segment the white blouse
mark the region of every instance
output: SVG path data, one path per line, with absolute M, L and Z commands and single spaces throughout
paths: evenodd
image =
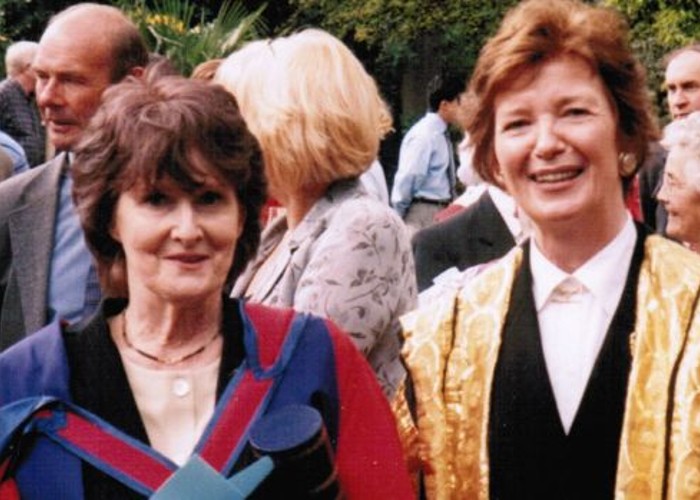
M 180 466 L 187 461 L 213 414 L 216 398 L 216 392 L 220 362 L 220 358 L 206 366 L 187 370 L 156 370 L 140 366 L 122 356 L 122 360 L 135 401 L 152 447 Z

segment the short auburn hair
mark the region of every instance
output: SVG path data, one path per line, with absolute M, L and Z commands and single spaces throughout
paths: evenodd
M 587 62 L 602 79 L 610 100 L 618 116 L 617 126 L 623 154 L 633 155 L 637 170 L 644 161 L 650 144 L 660 136 L 646 85 L 645 71 L 634 56 L 628 42 L 628 27 L 620 14 L 611 9 L 589 5 L 573 0 L 526 0 L 509 11 L 497 32 L 482 49 L 470 82 L 470 91 L 476 97 L 473 109 L 467 119 L 466 127 L 474 147 L 474 167 L 481 177 L 496 185 L 495 171 L 497 166 L 494 147 L 495 117 L 494 103 L 498 94 L 523 72 L 538 67 L 560 55 L 578 56 Z

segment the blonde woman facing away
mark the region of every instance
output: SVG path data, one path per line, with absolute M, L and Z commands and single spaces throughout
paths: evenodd
M 375 83 L 349 49 L 334 37 L 320 30 L 307 30 L 287 37 L 252 43 L 230 56 L 218 70 L 215 80 L 235 95 L 244 118 L 261 145 L 271 196 L 285 208 L 285 215 L 271 222 L 264 232 L 258 255 L 235 283 L 233 295 L 268 305 L 289 307 L 318 314 L 332 320 L 348 333 L 370 362 L 386 394 L 391 396 L 405 375 L 399 357 L 399 316 L 413 308 L 416 302 L 415 274 L 408 234 L 403 223 L 388 206 L 370 197 L 358 179 L 376 158 L 380 139 L 386 128 L 386 108 L 380 97 Z

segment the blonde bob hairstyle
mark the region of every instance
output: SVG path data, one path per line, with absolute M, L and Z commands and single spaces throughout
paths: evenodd
M 285 194 L 326 187 L 337 180 L 357 177 L 367 170 L 377 155 L 380 139 L 391 127 L 391 115 L 378 90 L 376 83 L 353 54 L 340 40 L 319 29 L 308 29 L 287 37 L 253 42 L 228 57 L 217 71 L 214 81 L 222 85 L 236 97 L 246 123 L 261 145 L 271 194 L 284 203 Z
M 476 98 L 474 107 L 467 119 L 466 125 L 474 148 L 474 166 L 481 177 L 498 185 L 495 174 L 498 167 L 494 149 L 494 103 L 497 95 L 508 87 L 515 78 L 529 70 L 535 70 L 543 64 L 560 55 L 583 58 L 601 78 L 618 118 L 618 141 L 621 158 L 631 158 L 635 167 L 621 172 L 621 176 L 630 179 L 646 158 L 649 143 L 658 138 L 659 133 L 646 86 L 645 73 L 629 47 L 627 26 L 621 15 L 611 9 L 587 5 L 579 1 L 567 0 L 526 0 L 514 8 L 506 15 L 498 31 L 482 49 L 470 83 L 470 90 Z

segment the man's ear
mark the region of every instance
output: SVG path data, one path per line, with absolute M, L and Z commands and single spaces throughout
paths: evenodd
M 449 123 L 452 121 L 452 113 L 450 103 L 450 101 L 442 100 L 438 107 L 437 114 L 445 121 Z
M 441 114 L 447 112 L 449 112 L 450 101 L 445 100 L 441 100 L 439 105 L 438 110 Z

